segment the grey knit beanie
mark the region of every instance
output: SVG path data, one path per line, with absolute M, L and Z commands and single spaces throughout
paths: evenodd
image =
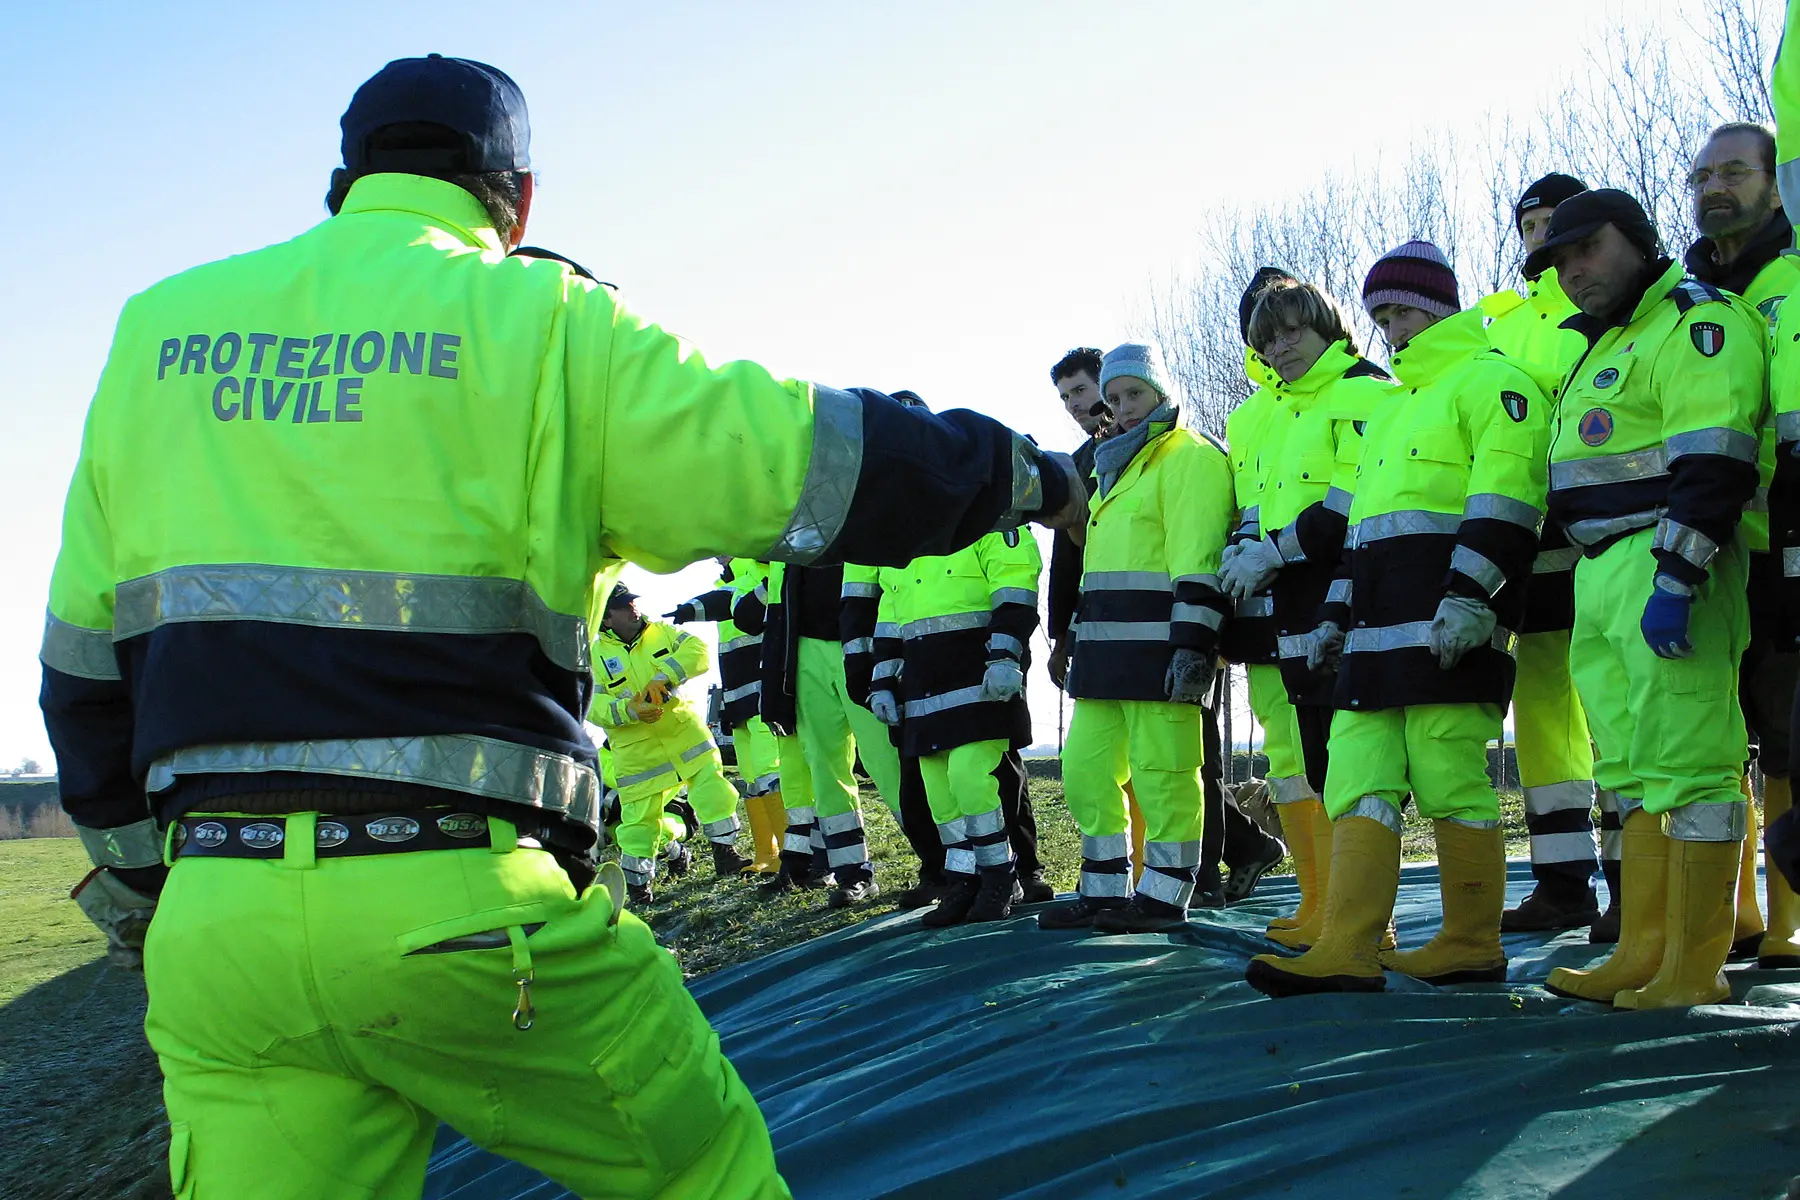
M 1105 354 L 1099 381 L 1103 396 L 1107 385 L 1111 380 L 1122 377 L 1135 377 L 1148 383 L 1166 400 L 1172 395 L 1160 354 L 1154 345 L 1126 342 Z

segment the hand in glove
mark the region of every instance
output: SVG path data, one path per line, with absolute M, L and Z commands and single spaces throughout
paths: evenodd
M 1655 576 L 1653 591 L 1647 602 L 1641 621 L 1641 630 L 1647 644 L 1657 656 L 1666 659 L 1679 659 L 1691 657 L 1695 654 L 1688 635 L 1693 589 L 1669 576 L 1659 573 Z
M 1067 676 L 1072 657 L 1071 636 L 1056 642 L 1047 664 L 1047 671 L 1053 683 L 1057 688 L 1066 690 Z
M 1337 669 L 1344 643 L 1344 632 L 1335 622 L 1323 622 L 1310 633 L 1305 635 L 1306 647 L 1305 659 L 1308 670 L 1314 672 Z
M 1172 702 L 1198 705 L 1203 703 L 1216 674 L 1216 658 L 1188 648 L 1176 648 L 1165 676 L 1165 695 Z
M 1225 590 L 1237 601 L 1242 601 L 1270 586 L 1285 563 L 1273 539 L 1253 539 L 1238 543 L 1238 552 L 1222 567 L 1221 578 Z
M 895 727 L 900 724 L 901 716 L 897 700 L 893 692 L 883 689 L 870 693 L 869 708 L 878 721 L 889 727 Z
M 664 713 L 663 706 L 646 697 L 642 699 L 630 699 L 627 704 L 627 714 L 632 721 L 652 724 L 659 720 Z
M 652 677 L 646 688 L 645 697 L 652 704 L 660 706 L 666 704 L 673 689 L 673 685 L 666 677 L 659 674 Z
M 698 614 L 695 606 L 690 603 L 684 603 L 669 612 L 663 614 L 663 619 L 678 625 L 684 624 L 698 619 Z
M 106 935 L 108 960 L 112 965 L 141 971 L 144 940 L 156 907 L 156 900 L 135 890 L 107 868 L 94 868 L 70 893 L 84 914 Z
M 1019 665 L 1009 660 L 999 659 L 988 663 L 983 677 L 981 697 L 982 701 L 999 702 L 1010 701 L 1022 692 L 1024 685 L 1024 675 Z
M 1470 651 L 1491 641 L 1497 618 L 1487 605 L 1476 599 L 1454 595 L 1447 596 L 1440 602 L 1428 634 L 1428 647 L 1437 658 L 1440 669 L 1451 670 Z

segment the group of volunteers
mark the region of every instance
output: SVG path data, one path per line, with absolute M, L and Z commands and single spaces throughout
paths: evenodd
M 1737 122 L 1712 131 L 1686 177 L 1700 239 L 1676 263 L 1636 199 L 1556 173 L 1535 181 L 1514 205 L 1526 284 L 1464 307 L 1456 274 L 1435 245 L 1412 240 L 1375 262 L 1360 299 L 1390 348 L 1386 369 L 1366 358 L 1334 297 L 1273 266 L 1248 281 L 1238 321 L 1252 393 L 1229 416 L 1224 444 L 1188 429 L 1155 346 L 1072 350 L 1050 371 L 1060 399 L 1088 437 L 1073 458 L 1092 496 L 1085 528 L 1057 533 L 1050 574 L 1050 675 L 1075 701 L 1062 761 L 1064 799 L 1083 836 L 1077 897 L 1038 913 L 1040 927 L 1152 932 L 1184 922 L 1189 907 L 1241 899 L 1287 850 L 1302 899 L 1266 936 L 1289 952 L 1254 956 L 1246 978 L 1266 994 L 1381 989 L 1387 969 L 1434 983 L 1504 980 L 1503 931 L 1587 929 L 1616 950 L 1593 971 L 1556 970 L 1551 990 L 1626 1007 L 1687 1005 L 1723 999 L 1727 955 L 1800 967 L 1800 902 L 1777 870 L 1769 875 L 1767 928 L 1757 899 L 1752 761 L 1771 824 L 1792 807 L 1788 764 L 1800 624 L 1783 622 L 1783 563 L 1800 576 L 1800 486 L 1776 469 L 1778 441 L 1800 441 L 1769 409 L 1772 368 L 1780 404 L 1781 303 L 1800 270 L 1776 177 L 1773 133 Z M 901 897 L 931 927 L 1009 917 L 1015 903 L 1049 900 L 1018 753 L 1032 738 L 1024 682 L 1043 566 L 1034 540 L 1009 530 L 901 567 L 816 567 L 729 560 L 720 586 L 669 616 L 721 621 L 724 725 L 734 731 L 758 854 L 742 859 L 716 752 L 696 718 L 620 774 L 626 873 L 646 888 L 665 807 L 698 762 L 690 797 L 721 872 L 773 872 L 770 890 L 828 885 L 834 907 L 875 895 L 853 767 L 860 762 L 921 857 L 920 884 Z M 625 756 L 667 689 L 705 660 L 681 657 L 692 636 L 637 617 L 624 590 L 614 593 L 596 649 L 597 719 Z M 1224 798 L 1214 707 L 1221 662 L 1245 664 L 1283 839 L 1269 838 Z M 1400 949 L 1392 925 L 1407 801 L 1433 823 L 1441 880 L 1442 928 L 1422 946 Z M 1511 704 L 1536 888 L 1505 910 L 1505 847 L 1488 754 Z M 621 626 L 653 631 L 620 645 Z

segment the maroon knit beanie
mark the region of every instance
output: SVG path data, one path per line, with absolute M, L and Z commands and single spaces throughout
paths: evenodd
M 1461 310 L 1456 276 L 1441 251 L 1429 241 L 1415 240 L 1404 244 L 1383 256 L 1371 268 L 1363 287 L 1363 304 L 1370 313 L 1383 304 L 1403 304 L 1428 312 L 1439 318 L 1447 317 Z

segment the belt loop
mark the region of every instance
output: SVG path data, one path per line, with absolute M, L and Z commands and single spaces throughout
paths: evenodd
M 487 818 L 490 841 L 490 852 L 496 854 L 505 854 L 513 852 L 517 847 L 518 840 L 516 826 L 509 821 L 491 815 Z
M 176 836 L 180 829 L 182 817 L 177 816 L 163 832 L 163 846 L 162 859 L 165 867 L 172 868 L 176 860 L 175 843 Z
M 291 814 L 286 817 L 283 862 L 286 868 L 298 870 L 310 870 L 316 868 L 316 832 L 318 813 L 309 811 Z

